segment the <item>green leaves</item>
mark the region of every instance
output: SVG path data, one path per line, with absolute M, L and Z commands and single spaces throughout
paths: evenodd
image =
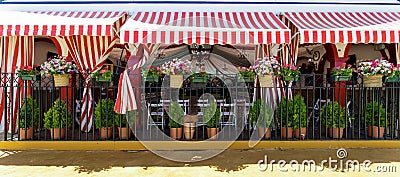
M 250 108 L 249 113 L 250 124 L 254 124 L 255 123 L 260 127 L 271 127 L 271 124 L 273 115 L 273 111 L 268 104 L 264 104 L 264 101 L 260 99 L 258 99 L 253 103 L 253 107 Z
M 44 126 L 46 129 L 55 128 L 66 128 L 68 123 L 68 127 L 72 122 L 71 118 L 71 114 L 68 110 L 66 103 L 62 100 L 58 98 L 53 105 L 44 115 L 45 119 L 44 120 Z
M 345 113 L 344 107 L 340 106 L 338 102 L 329 102 L 328 104 L 323 106 L 322 109 L 321 117 L 322 123 L 328 127 L 337 128 L 345 128 L 346 124 Z
M 170 118 L 169 124 L 168 122 L 169 127 L 173 128 L 177 128 L 182 127 L 183 123 L 183 119 L 184 111 L 182 107 L 180 106 L 178 102 L 174 101 L 175 102 L 171 102 L 171 104 L 168 110 L 168 114 Z
M 24 99 L 22 105 L 19 110 L 19 114 L 18 118 L 19 124 L 19 128 L 28 128 L 33 126 L 37 126 L 39 117 L 39 110 L 37 102 L 32 97 L 28 96 L 28 97 Z
M 277 117 L 282 122 L 282 126 L 293 127 L 297 129 L 301 127 L 307 127 L 307 113 L 306 115 L 307 108 L 303 98 L 299 95 L 297 95 L 292 99 L 294 100 L 289 100 L 285 97 L 283 98 L 281 103 L 278 107 L 276 111 Z
M 385 108 L 376 101 L 371 102 L 367 103 L 365 113 L 365 120 L 367 125 L 370 126 L 378 126 L 383 127 L 387 124 L 387 120 L 385 116 L 386 112 Z
M 209 105 L 205 108 L 203 113 L 204 119 L 206 123 L 207 127 L 212 128 L 210 127 L 214 127 L 214 128 L 219 126 L 220 115 L 221 113 L 219 109 L 217 109 L 216 103 L 213 101 L 209 101 Z
M 114 101 L 108 98 L 104 99 L 101 99 L 97 105 L 97 106 L 95 109 L 95 113 L 96 119 L 95 117 L 96 128 L 106 127 L 110 127 L 114 125 L 115 119 L 117 116 L 117 115 L 114 111 Z

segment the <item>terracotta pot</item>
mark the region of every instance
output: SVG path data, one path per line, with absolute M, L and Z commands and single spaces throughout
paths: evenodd
M 29 129 L 19 128 L 19 140 L 28 140 L 32 139 L 33 129 L 32 127 L 27 128 Z
M 328 133 L 329 137 L 336 138 L 342 138 L 343 134 L 343 132 L 344 128 L 343 128 L 331 128 L 332 127 L 328 128 Z M 333 133 L 332 130 L 332 129 L 333 129 Z M 339 129 L 339 133 L 338 130 L 338 129 Z
M 50 128 L 50 130 L 51 138 L 54 139 L 58 140 L 63 139 L 65 138 L 66 128 Z
M 385 131 L 385 127 L 373 126 L 372 129 L 372 137 L 375 138 L 383 138 L 384 132 Z
M 214 128 L 216 127 L 212 128 L 207 127 L 207 131 L 208 139 L 216 139 L 217 137 L 217 133 L 218 133 L 220 128 Z
M 291 127 L 285 128 L 287 127 L 282 127 L 281 131 L 282 137 L 282 138 L 286 138 L 291 139 L 292 137 L 293 132 L 293 128 Z M 286 132 L 286 128 L 287 130 L 287 135 Z
M 179 128 L 170 128 L 170 137 L 174 139 L 178 140 L 182 138 L 182 129 L 181 127 Z
M 295 138 L 303 140 L 305 139 L 307 129 L 306 127 L 302 127 L 299 129 L 295 129 Z
M 269 128 L 262 127 L 258 127 L 258 132 L 259 138 L 264 139 L 264 138 L 266 139 L 270 139 L 271 137 L 271 132 Z
M 194 135 L 195 129 L 195 123 L 184 123 L 184 131 L 185 139 L 190 140 L 191 138 L 192 140 Z
M 372 128 L 373 130 L 372 126 L 368 126 L 367 129 L 367 133 L 368 137 L 371 137 L 372 135 Z
M 121 139 L 129 139 L 131 137 L 132 133 L 133 132 L 129 129 L 131 128 L 123 127 L 118 127 L 119 137 Z
M 100 132 L 101 139 L 110 139 L 112 135 L 112 127 L 101 127 Z

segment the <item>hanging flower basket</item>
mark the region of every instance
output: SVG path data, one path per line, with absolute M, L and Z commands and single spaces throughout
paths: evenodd
M 345 81 L 349 81 L 351 77 L 352 76 L 342 76 L 334 75 L 330 78 L 332 78 L 332 81 L 336 82 Z
M 205 77 L 201 77 L 195 76 L 194 78 L 193 76 L 192 82 L 197 83 L 206 83 L 207 82 L 207 78 Z
M 41 79 L 40 75 L 25 75 L 21 74 L 19 75 L 21 80 L 30 81 L 37 81 Z
M 183 75 L 170 75 L 170 87 L 173 88 L 181 88 L 181 87 L 183 80 Z
M 385 83 L 393 83 L 400 82 L 400 77 L 396 76 L 392 76 L 394 77 L 386 77 L 385 79 Z
M 273 87 L 273 75 L 258 75 L 259 81 L 260 83 L 260 87 Z
M 298 81 L 299 77 L 298 74 L 297 76 L 283 76 L 282 79 L 283 81 L 287 81 L 292 82 Z
M 383 76 L 379 74 L 375 75 L 369 76 L 365 76 L 364 75 L 363 80 L 364 87 L 382 87 L 382 78 Z
M 112 78 L 110 77 L 106 78 L 102 75 L 100 75 L 96 77 L 96 81 L 99 82 L 111 82 L 112 80 Z
M 159 77 L 157 76 L 146 76 L 145 78 L 145 82 L 153 82 L 157 83 L 159 81 Z
M 70 74 L 55 74 L 53 75 L 54 79 L 54 85 L 57 87 L 68 86 L 69 84 L 69 82 Z

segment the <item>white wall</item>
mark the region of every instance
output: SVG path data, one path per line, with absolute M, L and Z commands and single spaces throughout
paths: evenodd
M 46 61 L 47 53 L 49 51 L 54 53 L 58 53 L 55 45 L 52 43 L 41 41 L 37 42 L 35 42 L 34 47 L 34 64 L 40 65 Z

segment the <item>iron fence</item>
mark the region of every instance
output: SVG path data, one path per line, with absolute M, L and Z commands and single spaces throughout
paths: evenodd
M 399 129 L 400 91 L 400 82 L 383 82 L 382 87 L 363 87 L 363 81 L 361 77 L 353 77 L 350 81 L 334 82 L 329 75 L 319 75 L 315 74 L 301 75 L 297 81 L 281 81 L 275 77 L 275 88 L 261 88 L 252 81 L 245 80 L 237 75 L 224 75 L 220 74 L 208 75 L 207 79 L 196 81 L 193 77 L 185 76 L 181 88 L 170 88 L 170 76 L 163 76 L 155 80 L 148 81 L 140 75 L 131 74 L 129 75 L 135 95 L 137 110 L 129 112 L 125 115 L 114 115 L 114 111 L 107 111 L 117 98 L 119 75 L 113 75 L 111 82 L 99 82 L 80 74 L 71 75 L 69 87 L 54 87 L 53 77 L 43 77 L 35 81 L 25 81 L 20 79 L 18 74 L 10 73 L 1 73 L 1 99 L 3 123 L 1 128 L 3 140 L 23 140 L 46 141 L 58 140 L 71 141 L 115 140 L 148 141 L 171 140 L 170 134 L 177 130 L 173 129 L 168 126 L 172 120 L 171 103 L 176 101 L 182 109 L 185 115 L 194 115 L 184 117 L 181 124 L 194 122 L 194 127 L 183 130 L 181 140 L 205 140 L 209 139 L 226 140 L 341 140 L 398 140 L 400 135 Z M 206 101 L 215 100 L 216 110 L 221 113 L 215 126 L 219 128 L 219 133 L 214 137 L 209 137 L 210 133 L 207 117 L 205 111 L 211 103 Z M 52 107 L 58 112 L 51 117 L 57 117 L 58 125 L 64 125 L 65 133 L 63 129 L 47 129 L 45 115 Z M 271 108 L 270 112 L 257 110 L 255 104 L 261 99 L 261 109 Z M 66 106 L 62 107 L 61 103 L 55 104 L 57 97 L 65 101 Z M 83 94 L 86 88 L 91 94 Z M 26 130 L 32 126 L 32 134 Z M 107 97 L 109 101 L 99 101 Z M 258 130 L 266 126 L 268 130 L 263 130 Z M 57 138 L 56 134 L 60 134 L 62 138 Z M 122 130 L 118 127 L 129 127 Z M 129 95 L 121 95 L 125 98 Z

